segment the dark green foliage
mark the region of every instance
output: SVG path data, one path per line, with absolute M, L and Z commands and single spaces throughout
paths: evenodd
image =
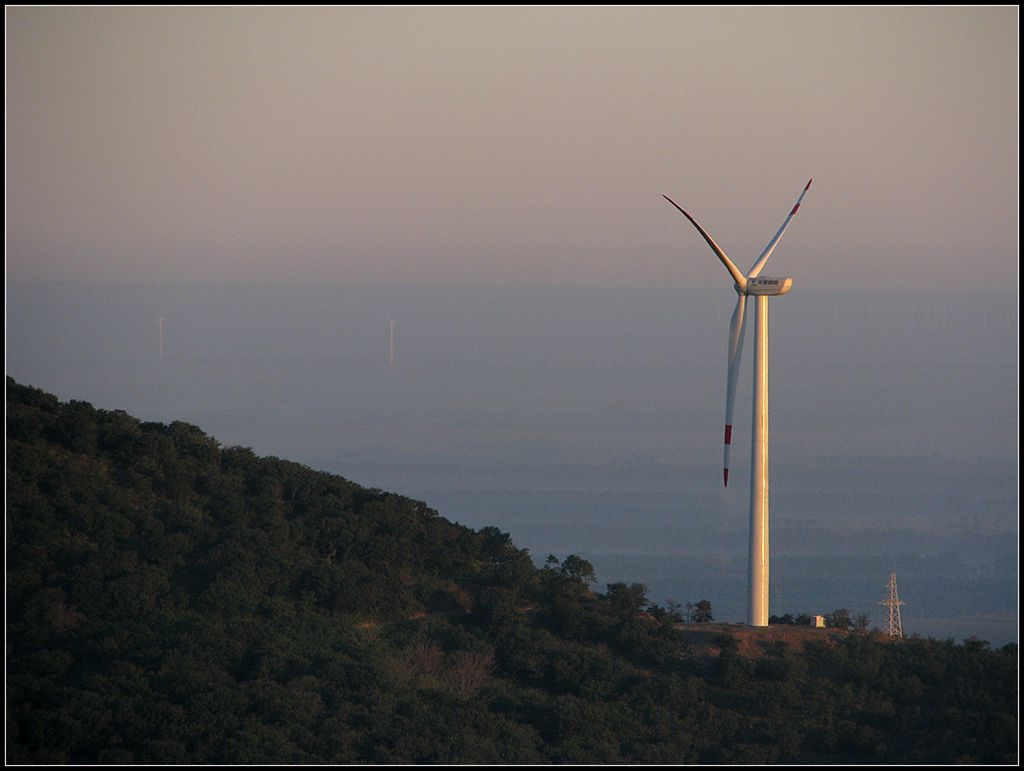
M 691 613 L 691 621 L 695 623 L 708 623 L 713 621 L 712 607 L 710 601 L 705 599 L 698 602 Z
M 834 610 L 831 614 L 826 615 L 825 622 L 828 628 L 848 629 L 852 624 L 849 612 L 846 608 L 839 608 Z
M 605 596 L 593 592 L 594 566 L 575 555 L 538 567 L 497 527 L 476 531 L 447 522 L 424 504 L 238 447 L 224 448 L 191 424 L 155 424 L 57 398 L 7 379 L 7 761 L 17 763 L 185 764 L 342 763 L 546 764 L 551 763 L 1015 763 L 1017 647 L 993 651 L 976 640 L 965 645 L 913 639 L 892 645 L 862 634 L 796 652 L 780 644 L 754 660 L 741 655 L 733 637 L 723 637 L 717 658 L 692 656 L 677 602 L 664 609 L 650 603 L 643 584 L 609 584 Z M 710 601 L 694 610 L 709 622 Z

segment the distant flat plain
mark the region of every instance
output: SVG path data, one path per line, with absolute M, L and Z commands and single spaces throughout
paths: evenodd
M 749 460 L 750 360 L 744 362 L 737 405 L 733 487 L 721 489 L 721 449 L 729 291 L 653 289 L 540 289 L 29 283 L 7 285 L 7 373 L 21 382 L 148 420 L 193 422 L 225 445 L 241 445 L 426 501 L 443 516 L 477 528 L 496 524 L 536 558 L 582 554 L 595 565 L 599 583 L 642 580 L 654 602 L 711 600 L 717 621 L 743 620 Z M 842 606 L 881 625 L 887 575 L 897 571 L 907 634 L 960 639 L 974 635 L 998 645 L 1017 640 L 1017 297 L 1007 293 L 804 292 L 774 303 L 771 321 L 772 613 L 826 613 Z M 389 321 L 395 320 L 395 364 L 389 365 Z

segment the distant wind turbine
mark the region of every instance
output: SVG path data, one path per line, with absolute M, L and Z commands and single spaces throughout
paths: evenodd
M 726 487 L 729 479 L 729 456 L 732 434 L 732 418 L 744 336 L 746 303 L 750 296 L 756 297 L 751 479 L 750 509 L 748 625 L 768 627 L 769 544 L 768 531 L 769 504 L 768 461 L 768 297 L 786 294 L 792 287 L 792 278 L 760 277 L 761 272 L 796 213 L 810 185 L 809 181 L 782 225 L 745 276 L 706 231 L 684 210 L 667 195 L 663 196 L 691 222 L 721 261 L 733 279 L 738 298 L 730 323 L 724 445 L 723 479 Z

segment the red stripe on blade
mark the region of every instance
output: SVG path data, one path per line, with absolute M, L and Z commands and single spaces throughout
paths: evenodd
M 726 424 L 725 426 L 724 443 L 727 445 L 731 444 L 731 438 L 732 428 L 731 424 Z
M 729 470 L 730 469 L 725 469 L 723 471 L 724 481 L 724 485 L 726 488 L 728 484 Z

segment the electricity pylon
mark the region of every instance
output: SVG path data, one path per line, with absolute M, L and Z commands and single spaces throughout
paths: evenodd
M 888 633 L 889 637 L 902 639 L 903 635 L 900 607 L 905 604 L 898 596 L 896 580 L 896 572 L 891 572 L 887 586 L 890 595 L 884 600 L 877 604 L 888 607 Z

